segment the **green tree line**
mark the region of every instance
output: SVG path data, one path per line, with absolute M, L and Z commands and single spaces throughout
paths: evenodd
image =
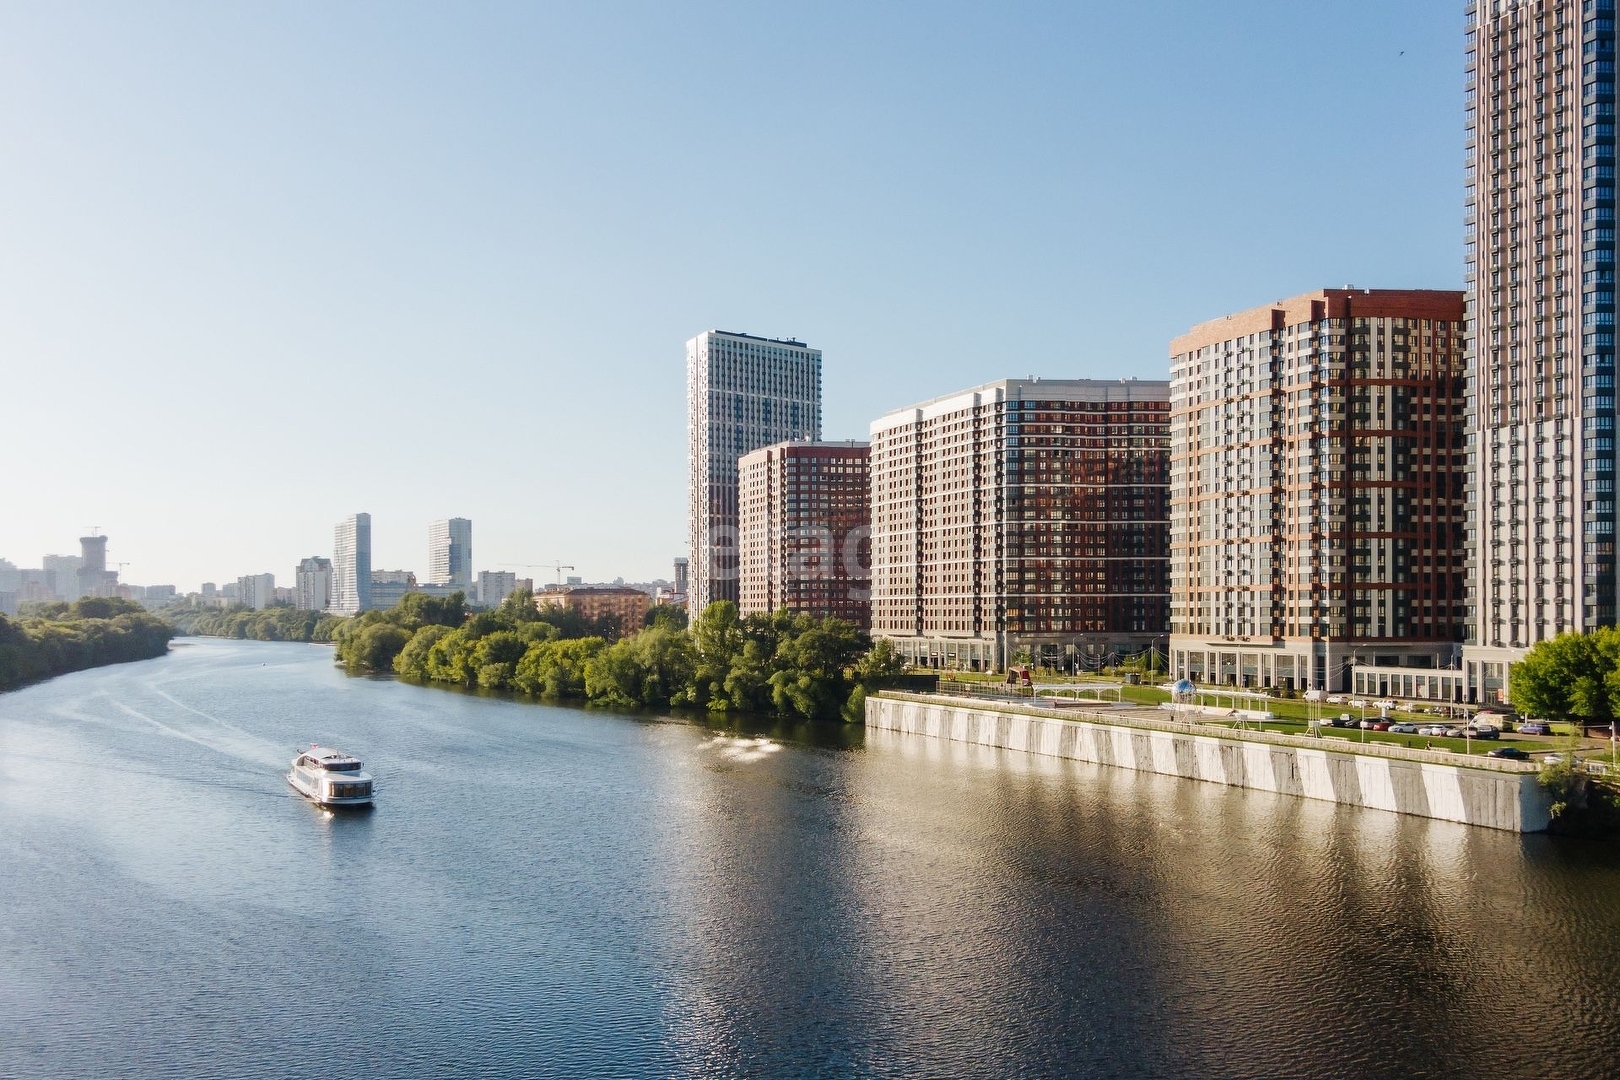
M 626 635 L 615 625 L 592 625 L 569 609 L 536 610 L 531 593 L 519 591 L 492 611 L 468 613 L 459 595 L 440 600 L 411 593 L 389 612 L 371 612 L 347 621 L 336 633 L 338 663 L 355 672 L 391 672 L 417 680 L 627 706 L 671 706 L 812 719 L 861 718 L 866 690 L 902 671 L 902 662 L 886 642 L 874 643 L 847 621 L 787 614 L 739 616 L 734 603 L 715 602 L 688 628 L 679 610 L 654 609 L 646 626 Z
M 131 601 L 112 598 L 86 598 L 76 602 L 39 605 L 25 618 L 10 619 L 0 614 L 0 691 L 78 670 L 164 655 L 174 631 L 170 625 Z
M 243 640 L 309 642 L 326 643 L 333 641 L 338 627 L 345 621 L 344 617 L 288 607 L 276 607 L 255 610 L 240 604 L 226 608 L 179 606 L 166 608 L 160 613 L 180 634 L 230 638 Z

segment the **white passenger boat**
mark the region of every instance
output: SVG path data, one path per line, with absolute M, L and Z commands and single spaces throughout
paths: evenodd
M 361 760 L 335 749 L 312 744 L 309 749 L 300 753 L 293 761 L 286 780 L 302 795 L 321 806 L 335 807 L 371 805 L 373 796 L 372 778 L 363 771 Z

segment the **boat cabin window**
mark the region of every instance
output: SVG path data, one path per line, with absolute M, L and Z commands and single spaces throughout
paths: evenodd
M 331 761 L 324 763 L 324 768 L 329 771 L 344 772 L 356 772 L 360 770 L 361 764 L 357 761 Z

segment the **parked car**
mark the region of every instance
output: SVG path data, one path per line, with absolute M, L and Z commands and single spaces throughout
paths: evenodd
M 1445 735 L 1446 727 L 1439 725 L 1427 725 L 1419 728 L 1417 733 L 1421 735 L 1432 737 L 1441 736 Z
M 1529 755 L 1519 748 L 1511 746 L 1503 746 L 1492 749 L 1486 753 L 1486 757 L 1514 760 L 1528 760 Z
M 1372 725 L 1372 730 L 1377 731 L 1389 731 L 1391 727 L 1389 723 L 1380 721 Z
M 1389 732 L 1399 734 L 1418 734 L 1419 728 L 1416 724 L 1402 723 L 1390 725 Z
M 1544 755 L 1541 759 L 1544 764 L 1555 765 L 1566 763 L 1566 755 L 1562 753 L 1552 753 Z
M 1486 724 L 1479 724 L 1477 725 L 1471 725 L 1472 737 L 1479 739 L 1494 740 L 1500 738 L 1500 730 L 1493 726 Z
M 1374 721 L 1363 719 L 1356 725 L 1363 730 L 1370 730 L 1376 728 L 1376 722 Z
M 1531 721 L 1519 724 L 1515 730 L 1520 734 L 1539 735 L 1550 735 L 1550 727 L 1547 723 L 1539 721 Z
M 1444 729 L 1443 733 L 1445 737 L 1456 738 L 1466 738 L 1470 733 L 1461 727 L 1449 727 Z

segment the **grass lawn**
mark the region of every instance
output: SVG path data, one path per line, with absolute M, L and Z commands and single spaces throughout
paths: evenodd
M 1323 726 L 1324 741 L 1343 740 L 1350 743 L 1382 743 L 1420 750 L 1427 748 L 1482 755 L 1499 746 L 1514 746 L 1537 759 L 1542 755 L 1567 749 L 1571 727 L 1566 724 L 1553 724 L 1553 736 L 1542 737 L 1507 734 L 1496 740 L 1447 738 Z M 1266 698 L 1257 695 L 1252 701 L 1254 706 L 1272 712 L 1275 718 L 1264 723 L 1263 730 L 1285 734 L 1306 735 L 1313 713 L 1326 720 L 1347 712 L 1359 722 L 1363 711 L 1345 704 L 1314 704 L 1298 700 Z M 1170 700 L 1171 695 L 1155 684 L 1166 677 L 1161 673 L 1147 677 L 1155 683 L 1120 687 L 1121 700 L 1137 705 L 1156 706 Z M 1460 722 L 1437 715 L 1393 709 L 1387 720 L 1424 725 Z M 949 673 L 942 676 L 960 683 L 992 684 L 984 686 L 987 691 L 1005 685 L 1003 674 L 969 673 Z M 1035 681 L 1044 684 L 1120 683 L 1121 677 L 1093 676 L 1088 677 L 1041 676 Z M 1227 694 L 1203 691 L 1202 700 L 1209 705 L 1229 706 L 1233 699 Z M 1231 726 L 1233 722 L 1213 717 L 1200 717 L 1200 722 L 1220 726 Z M 1365 712 L 1368 719 L 1381 719 L 1376 709 Z M 1599 749 L 1599 742 L 1588 740 L 1585 750 Z M 1248 706 L 1240 694 L 1238 704 Z

